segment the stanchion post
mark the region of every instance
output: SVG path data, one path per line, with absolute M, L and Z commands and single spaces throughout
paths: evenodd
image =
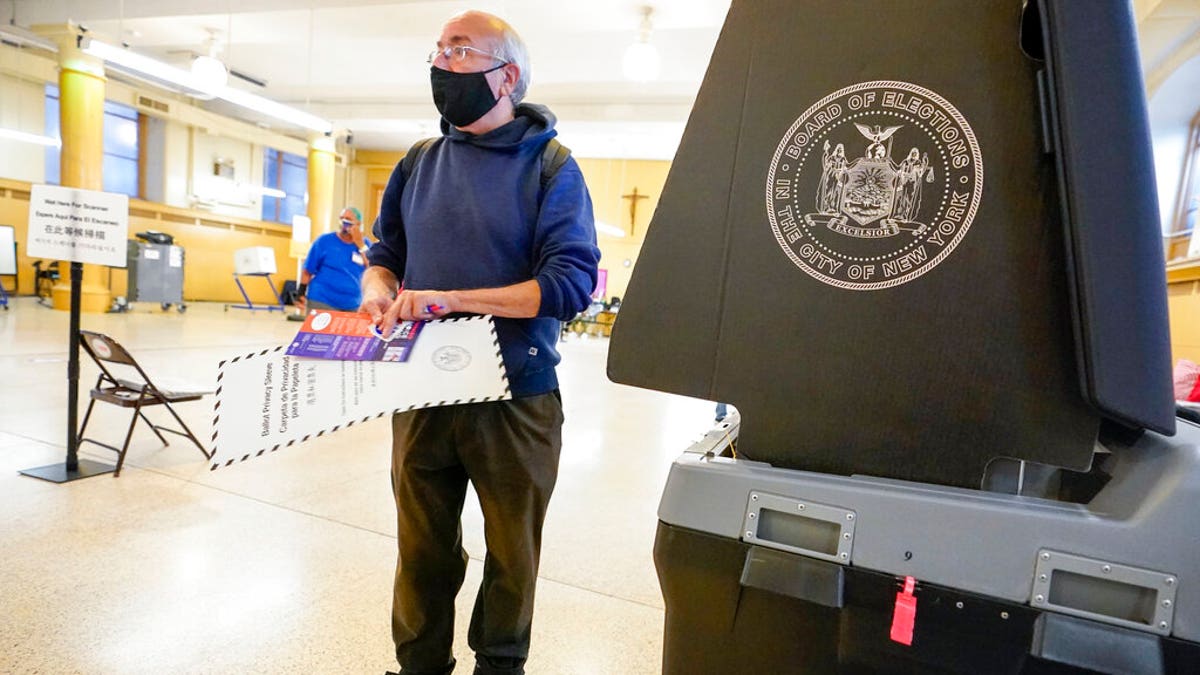
M 78 401 L 80 368 L 79 359 L 79 348 L 82 276 L 83 276 L 83 265 L 79 262 L 72 262 L 70 268 L 71 295 L 70 306 L 70 330 L 68 364 L 68 418 L 66 471 L 71 472 L 78 472 Z
M 115 466 L 92 460 L 79 460 L 77 452 L 79 443 L 78 428 L 78 419 L 80 326 L 83 267 L 81 262 L 72 262 L 70 269 L 71 298 L 70 303 L 70 332 L 68 362 L 68 388 L 67 455 L 66 462 L 21 470 L 21 474 L 57 483 L 63 483 L 102 474 L 114 472 Z

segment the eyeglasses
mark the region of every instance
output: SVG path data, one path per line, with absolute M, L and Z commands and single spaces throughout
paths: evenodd
M 503 64 L 508 64 L 509 62 L 493 53 L 485 51 L 475 47 L 467 45 L 452 45 L 444 48 L 436 49 L 430 52 L 427 58 L 428 63 L 433 64 L 439 57 L 444 59 L 447 63 L 464 63 L 473 52 L 493 60 L 499 61 Z

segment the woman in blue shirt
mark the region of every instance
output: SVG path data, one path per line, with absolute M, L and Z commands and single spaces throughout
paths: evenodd
M 307 255 L 297 291 L 297 305 L 303 313 L 313 309 L 329 309 L 343 311 L 356 311 L 361 303 L 361 279 L 367 263 L 366 253 L 370 244 L 364 238 L 361 225 L 361 213 L 355 207 L 346 207 L 340 214 L 340 229 L 323 234 L 312 244 Z

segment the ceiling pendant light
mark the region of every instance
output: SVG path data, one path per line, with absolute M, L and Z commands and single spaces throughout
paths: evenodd
M 205 42 L 205 49 L 206 53 L 196 56 L 191 63 L 190 69 L 192 74 L 198 82 L 210 89 L 217 89 L 225 86 L 228 82 L 228 70 L 224 63 L 217 58 L 218 48 L 218 41 L 215 30 L 210 28 L 208 37 Z
M 214 56 L 206 55 L 199 55 L 192 62 L 190 68 L 192 74 L 198 82 L 208 89 L 215 89 L 225 86 L 228 81 L 228 71 L 224 64 Z
M 653 26 L 652 19 L 654 8 L 648 5 L 641 8 L 642 18 L 639 28 L 637 40 L 626 48 L 623 59 L 623 73 L 626 79 L 637 82 L 648 82 L 656 80 L 659 76 L 661 63 L 659 54 L 657 49 L 650 41 Z

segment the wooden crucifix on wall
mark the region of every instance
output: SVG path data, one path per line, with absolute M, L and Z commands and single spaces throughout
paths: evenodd
M 644 194 L 639 194 L 637 186 L 635 186 L 630 194 L 622 195 L 622 199 L 630 199 L 630 225 L 631 223 L 630 236 L 636 236 L 636 210 L 639 200 L 649 198 L 649 196 Z

